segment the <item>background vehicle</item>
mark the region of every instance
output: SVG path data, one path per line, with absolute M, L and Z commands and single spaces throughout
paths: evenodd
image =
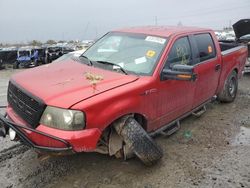
M 55 60 L 61 56 L 70 52 L 74 51 L 73 49 L 65 46 L 60 46 L 54 45 L 56 46 L 52 46 L 48 47 L 46 52 L 47 62 L 49 63 Z
M 213 31 L 206 29 L 183 27 L 135 27 L 108 33 L 94 44 L 76 60 L 70 60 L 39 67 L 31 71 L 25 71 L 17 74 L 11 78 L 8 90 L 8 98 L 7 117 L 0 116 L 2 124 L 0 132 L 4 137 L 8 131 L 12 140 L 20 139 L 25 143 L 41 152 L 46 151 L 63 153 L 67 152 L 98 152 L 128 159 L 134 154 L 147 165 L 151 165 L 160 159 L 163 154 L 161 149 L 150 136 L 159 134 L 166 135 L 171 135 L 180 128 L 180 120 L 191 114 L 199 116 L 206 111 L 205 105 L 216 97 L 220 102 L 233 102 L 236 96 L 238 85 L 238 80 L 242 75 L 247 56 L 247 49 L 244 45 L 238 44 L 219 43 Z
M 33 48 L 34 52 L 36 49 L 38 52 L 38 56 L 37 60 L 38 64 L 46 64 L 47 63 L 46 60 L 46 47 L 35 47 Z
M 57 59 L 53 61 L 53 63 L 65 61 L 67 61 L 71 59 L 76 58 L 83 54 L 86 50 L 87 49 L 83 49 L 81 50 L 73 51 L 63 55 Z
M 248 59 L 246 63 L 246 67 L 245 70 L 246 72 L 250 72 L 250 19 L 242 19 L 235 23 L 233 26 L 235 32 L 236 38 L 236 42 L 239 43 L 245 44 L 248 48 Z
M 19 50 L 15 47 L 10 47 L 8 48 L 3 48 L 0 52 L 0 60 L 1 60 L 3 65 L 7 64 L 12 65 L 14 65 L 12 64 L 16 61 L 17 55 L 17 51 Z
M 13 68 L 17 69 L 17 68 L 21 67 L 25 67 L 26 68 L 32 66 L 38 66 L 38 50 L 30 48 L 31 47 L 22 47 L 24 48 L 19 48 L 17 52 L 17 58 L 13 66 Z

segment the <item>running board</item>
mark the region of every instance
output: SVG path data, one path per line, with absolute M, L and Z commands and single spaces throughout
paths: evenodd
M 199 117 L 206 112 L 206 105 L 205 105 L 196 111 L 192 112 L 192 115 L 196 117 Z
M 207 104 L 216 99 L 215 95 L 214 97 L 213 97 L 196 108 L 195 108 L 189 112 L 186 113 L 175 120 L 158 129 L 149 133 L 148 132 L 149 136 L 154 137 L 163 132 L 165 132 L 163 131 L 168 129 L 166 128 L 173 126 L 171 125 L 178 123 L 176 122 L 180 121 L 190 115 L 194 112 L 195 112 L 202 108 Z
M 164 136 L 169 136 L 173 134 L 180 129 L 180 121 L 178 121 L 169 126 L 164 130 L 159 133 Z

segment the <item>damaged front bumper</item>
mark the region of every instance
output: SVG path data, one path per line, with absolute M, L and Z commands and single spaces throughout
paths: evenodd
M 7 118 L 7 114 L 5 115 L 1 115 L 0 113 L 0 136 L 5 137 L 9 131 L 10 130 L 14 131 L 19 139 L 25 144 L 41 152 L 47 152 L 66 153 L 73 153 L 72 146 L 66 141 L 62 139 L 56 137 L 37 130 L 30 128 L 25 126 L 19 125 L 13 122 Z M 29 138 L 24 132 L 24 130 L 32 132 L 45 137 L 48 139 L 61 143 L 62 146 L 63 144 L 63 147 L 52 147 L 42 146 L 38 145 Z
M 96 128 L 92 128 L 75 131 L 69 131 L 61 130 L 45 126 L 41 124 L 34 129 L 26 125 L 15 113 L 11 107 L 5 107 L 8 115 L 0 115 L 0 136 L 5 137 L 9 133 L 10 138 L 13 139 L 13 133 L 16 134 L 17 138 L 27 145 L 34 148 L 39 152 L 44 153 L 48 152 L 53 154 L 54 153 L 60 155 L 83 152 L 93 152 L 96 150 L 97 144 L 99 140 L 102 133 L 100 129 Z M 4 106 L 0 106 L 0 108 L 4 108 Z

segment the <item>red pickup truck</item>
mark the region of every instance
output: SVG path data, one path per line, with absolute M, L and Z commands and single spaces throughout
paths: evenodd
M 78 58 L 50 64 L 27 70 L 14 75 L 10 80 L 8 88 L 8 104 L 5 115 L 0 116 L 1 132 L 2 137 L 8 134 L 12 140 L 19 140 L 32 147 L 39 152 L 46 153 L 60 154 L 84 152 L 96 152 L 128 158 L 134 154 L 147 165 L 152 164 L 161 158 L 163 154 L 161 149 L 152 138 L 156 134 L 170 135 L 179 129 L 181 119 L 191 114 L 200 115 L 205 111 L 205 105 L 215 98 L 222 102 L 232 102 L 237 95 L 238 80 L 242 75 L 247 56 L 247 47 L 240 45 L 219 43 L 212 30 L 187 27 L 136 27 L 109 32 L 100 39 Z

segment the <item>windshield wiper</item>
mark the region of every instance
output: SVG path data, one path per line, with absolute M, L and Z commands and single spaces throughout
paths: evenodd
M 89 58 L 83 55 L 80 55 L 79 58 L 81 58 L 81 57 L 87 60 L 88 61 L 88 65 L 92 66 L 93 64 L 93 62 L 89 59 L 87 59 Z
M 124 74 L 128 75 L 128 74 L 124 68 L 118 64 L 112 63 L 113 62 L 101 61 L 95 61 L 98 63 L 109 65 L 115 66 L 119 68 Z

